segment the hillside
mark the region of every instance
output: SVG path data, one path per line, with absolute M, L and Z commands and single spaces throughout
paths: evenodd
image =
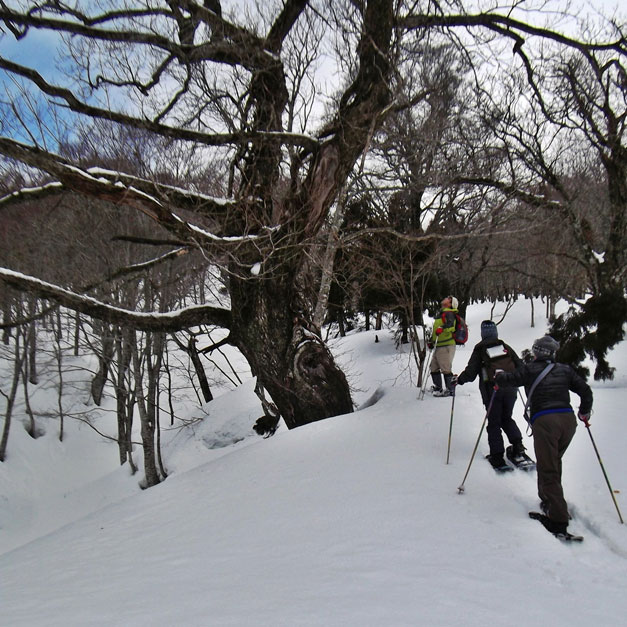
M 362 404 L 379 388 L 379 402 L 351 414 L 260 439 L 249 429 L 257 408 L 251 382 L 214 400 L 203 423 L 167 434 L 164 455 L 171 476 L 157 487 L 142 492 L 125 468 L 115 468 L 116 446 L 77 424 L 60 444 L 51 433 L 33 442 L 17 427 L 12 434 L 13 458 L 0 466 L 0 623 L 13 626 L 100 625 L 148 626 L 407 625 L 484 627 L 491 624 L 544 624 L 552 626 L 618 625 L 626 613 L 627 527 L 620 523 L 586 429 L 580 428 L 564 460 L 564 486 L 574 517 L 571 529 L 586 536 L 582 545 L 563 545 L 526 516 L 536 506 L 535 476 L 518 471 L 499 477 L 483 459 L 488 445 L 484 435 L 462 494 L 458 493 L 484 414 L 475 382 L 461 387 L 456 398 L 450 464 L 445 463 L 452 401 L 429 396 L 420 402 L 407 374 L 408 356 L 396 350 L 390 331 L 355 333 L 334 343 L 334 351 L 348 371 L 357 403 Z M 626 513 L 627 435 L 624 407 L 627 402 L 627 352 L 622 344 L 609 359 L 618 370 L 613 383 L 594 383 L 595 405 L 591 429 L 622 510 Z M 529 329 L 528 303 L 521 299 L 499 327 L 501 336 L 520 352 L 544 331 L 544 321 Z M 489 306 L 477 304 L 469 309 L 470 345 L 456 352 L 455 371 L 463 369 Z M 520 401 L 514 413 L 522 430 Z

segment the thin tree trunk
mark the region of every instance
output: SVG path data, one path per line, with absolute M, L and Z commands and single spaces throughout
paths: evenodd
M 38 385 L 37 360 L 37 343 L 36 322 L 32 321 L 28 326 L 28 340 L 29 354 L 27 364 L 28 376 L 29 382 L 34 385 Z M 33 296 L 29 296 L 29 316 L 35 316 L 37 309 L 37 299 Z
M 79 354 L 80 341 L 81 323 L 81 318 L 79 312 L 75 312 L 75 319 L 74 317 L 75 322 L 74 343 L 74 356 L 78 356 Z
M 109 370 L 113 359 L 114 349 L 114 338 L 112 328 L 108 325 L 103 325 L 101 332 L 101 352 L 98 356 L 99 364 L 99 369 L 92 381 L 91 386 L 92 397 L 96 405 L 100 406 L 104 390 L 108 377 Z
M 10 391 L 8 395 L 2 394 L 6 398 L 7 402 L 5 413 L 4 427 L 0 441 L 0 462 L 5 462 L 12 417 L 12 413 L 13 409 L 23 363 L 26 357 L 27 351 L 27 346 L 25 346 L 23 351 L 20 351 L 20 333 L 16 333 L 14 366 L 12 382 Z
M 64 383 L 62 366 L 63 362 L 63 358 L 61 342 L 62 337 L 61 328 L 61 322 L 60 309 L 57 307 L 56 314 L 56 325 L 54 330 L 55 342 L 55 355 L 57 367 L 58 381 L 58 387 L 57 400 L 59 415 L 59 441 L 63 441 L 64 435 L 64 413 L 62 400 Z
M 8 289 L 5 293 L 5 298 L 3 304 L 3 323 L 7 324 L 11 322 L 11 297 L 9 296 Z M 9 345 L 11 336 L 11 327 L 6 326 L 3 330 L 3 343 L 7 346 Z
M 151 358 L 148 362 L 149 385 L 148 392 L 148 409 L 153 418 L 156 433 L 155 446 L 157 461 L 162 478 L 166 478 L 168 473 L 166 471 L 163 462 L 161 453 L 160 414 L 160 407 L 159 403 L 160 395 L 160 380 L 165 344 L 165 333 L 158 333 L 153 335 L 152 354 Z
M 150 403 L 149 396 L 152 390 L 149 389 L 148 394 L 144 394 L 144 389 L 142 371 L 142 363 L 145 364 L 145 369 L 149 376 L 149 387 L 150 385 L 150 371 L 152 334 L 148 332 L 145 334 L 146 346 L 143 352 L 143 359 L 141 359 L 135 341 L 132 345 L 132 353 L 135 387 L 137 398 L 137 406 L 140 418 L 145 478 L 145 487 L 151 487 L 160 483 L 161 479 L 158 472 L 155 446 L 155 428 L 154 405 Z
M 23 392 L 26 412 L 29 418 L 29 426 L 27 431 L 32 438 L 37 438 L 40 434 L 38 433 L 32 409 L 30 402 L 28 386 L 29 380 L 26 370 L 28 369 L 28 361 L 23 364 L 22 372 Z
M 116 396 L 117 434 L 119 457 L 121 466 L 128 460 L 135 473 L 136 469 L 132 460 L 132 445 L 131 441 L 133 405 L 130 401 L 130 382 L 127 377 L 131 359 L 131 332 L 125 329 L 118 329 L 116 335 L 117 368 L 115 392 Z
M 28 329 L 28 335 L 29 357 L 27 363 L 27 368 L 28 372 L 27 374 L 28 380 L 31 384 L 36 385 L 39 383 L 37 368 L 37 341 L 36 326 L 35 322 L 30 322 Z
M 344 216 L 346 203 L 346 195 L 344 189 L 340 194 L 331 226 L 328 233 L 327 244 L 322 264 L 321 281 L 313 319 L 313 324 L 321 329 L 327 311 L 329 295 L 333 276 L 334 262 L 339 242 L 339 231 L 344 220 Z
M 186 345 L 178 339 L 176 335 L 172 335 L 175 342 L 181 349 L 187 353 L 194 367 L 203 396 L 205 402 L 209 402 L 213 400 L 213 397 L 205 371 L 201 361 L 199 353 L 196 344 L 195 336 L 190 335 L 188 343 Z
M 534 301 L 533 297 L 530 297 L 531 311 L 531 322 L 530 324 L 531 328 L 535 328 L 535 314 Z

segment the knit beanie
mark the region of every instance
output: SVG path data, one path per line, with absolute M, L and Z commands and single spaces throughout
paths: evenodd
M 555 359 L 556 353 L 560 345 L 555 339 L 548 335 L 546 335 L 534 341 L 532 348 L 532 352 L 537 359 L 544 359 L 554 361 Z
M 482 340 L 493 339 L 498 338 L 498 332 L 496 324 L 491 320 L 484 320 L 481 324 L 481 336 Z

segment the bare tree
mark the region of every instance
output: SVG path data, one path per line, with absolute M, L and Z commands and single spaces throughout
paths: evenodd
M 262 398 L 264 389 L 273 400 L 264 405 L 277 420 L 280 414 L 289 428 L 352 410 L 348 384 L 312 322 L 311 299 L 307 293 L 309 265 L 308 248 L 326 223 L 328 213 L 356 163 L 362 163 L 385 119 L 398 111 L 393 85 L 404 57 L 399 52 L 404 42 L 424 32 L 456 40 L 455 30 L 478 33 L 473 45 L 488 57 L 492 48 L 486 34 L 520 50 L 527 38 L 553 41 L 562 46 L 587 52 L 601 50 L 624 55 L 624 41 L 589 43 L 516 19 L 515 4 L 476 14 L 457 10 L 459 2 L 428 3 L 423 13 L 415 3 L 386 0 L 351 2 L 287 0 L 279 6 L 265 6 L 241 19 L 212 2 L 212 8 L 189 1 L 150 6 L 137 2 L 112 2 L 110 11 L 99 12 L 95 5 L 34 4 L 18 8 L 0 5 L 0 21 L 19 40 L 32 28 L 46 29 L 66 36 L 76 81 L 46 77 L 12 59 L 0 58 L 0 68 L 27 82 L 64 111 L 96 120 L 106 120 L 194 147 L 194 152 L 217 163 L 229 162 L 229 178 L 220 199 L 199 192 L 192 182 L 180 188 L 117 169 L 81 165 L 76 159 L 56 155 L 31 129 L 29 145 L 17 140 L 25 133 L 0 138 L 0 153 L 51 176 L 48 184 L 20 191 L 1 200 L 4 205 L 71 191 L 145 213 L 165 231 L 161 239 L 182 250 L 198 249 L 227 269 L 230 309 L 208 305 L 178 310 L 167 316 L 123 310 L 6 269 L 0 273 L 4 281 L 108 322 L 156 333 L 176 330 L 202 323 L 213 323 L 230 329 L 230 340 L 248 359 Z M 297 106 L 311 108 L 311 73 L 293 68 L 294 59 L 312 68 L 312 54 L 294 55 L 303 36 L 303 19 L 320 25 L 343 42 L 343 55 L 335 57 L 335 68 L 342 72 L 342 87 L 316 133 L 294 133 Z

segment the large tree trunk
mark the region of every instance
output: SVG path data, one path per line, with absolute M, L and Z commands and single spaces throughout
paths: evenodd
M 347 381 L 342 371 L 337 367 L 329 350 L 322 340 L 318 329 L 306 320 L 302 311 L 290 304 L 289 296 L 294 292 L 287 286 L 282 286 L 278 280 L 270 280 L 262 283 L 236 279 L 231 282 L 234 325 L 234 336 L 240 349 L 248 360 L 254 375 L 269 394 L 288 428 L 292 428 L 329 417 L 351 412 L 353 408 Z
M 387 78 L 390 74 L 388 53 L 393 34 L 393 3 L 389 0 L 363 3 L 363 31 L 358 47 L 359 69 L 352 83 L 344 93 L 335 118 L 321 135 L 329 137 L 313 154 L 304 177 L 292 166 L 291 187 L 285 198 L 277 200 L 275 186 L 281 171 L 281 151 L 271 144 L 251 142 L 243 178 L 242 198 L 257 198 L 254 216 L 267 216 L 262 224 L 283 224 L 277 245 L 263 260 L 260 280 L 241 277 L 242 262 L 259 262 L 253 250 L 250 258 L 234 264 L 230 287 L 233 337 L 263 387 L 270 395 L 289 428 L 353 411 L 347 378 L 336 365 L 328 348 L 321 339 L 319 329 L 313 322 L 313 314 L 306 302 L 306 254 L 303 250 L 323 228 L 329 209 L 384 118 L 391 96 Z M 251 87 L 251 101 L 255 106 L 254 128 L 265 132 L 281 130 L 281 117 L 288 99 L 282 67 L 277 66 L 270 72 L 258 73 Z

